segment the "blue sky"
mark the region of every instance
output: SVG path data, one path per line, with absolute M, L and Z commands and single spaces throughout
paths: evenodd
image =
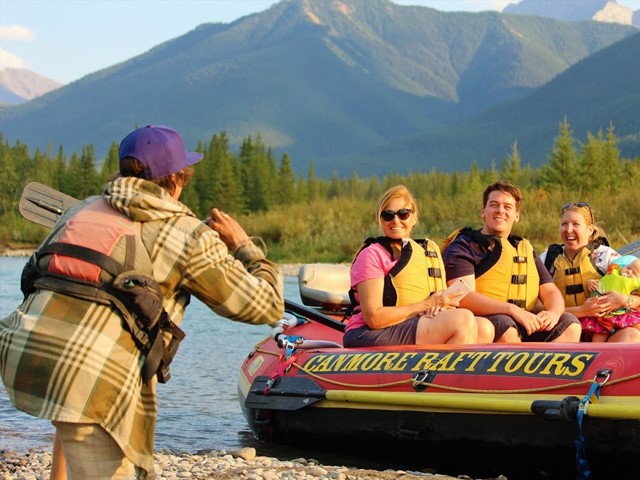
M 68 83 L 96 71 L 143 53 L 158 44 L 186 33 L 202 23 L 217 22 L 230 22 L 240 17 L 265 10 L 278 1 L 272 0 L 0 0 L 0 68 L 24 68 L 62 83 Z M 425 6 L 447 11 L 467 11 L 500 10 L 517 0 L 393 0 L 396 4 Z M 618 3 L 636 10 L 640 8 L 640 0 L 619 0 Z

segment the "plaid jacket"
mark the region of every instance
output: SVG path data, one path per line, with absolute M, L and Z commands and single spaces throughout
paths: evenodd
M 76 423 L 97 423 L 107 430 L 134 464 L 153 474 L 153 451 L 157 410 L 155 381 L 143 386 L 140 375 L 143 358 L 114 308 L 46 290 L 39 290 L 29 295 L 13 313 L 0 321 L 0 374 L 10 398 L 18 409 L 45 419 Z M 195 217 L 190 210 L 153 183 L 133 178 L 120 178 L 104 186 L 103 198 L 110 206 L 142 224 L 142 238 L 152 262 L 153 275 L 163 291 L 165 309 L 176 323 L 180 323 L 190 299 L 194 295 L 218 314 L 236 321 L 257 324 L 271 323 L 283 317 L 283 280 L 276 265 L 266 259 L 262 251 L 251 243 L 231 255 L 217 233 Z M 85 205 L 85 201 L 66 212 L 56 226 L 61 224 Z M 64 229 L 55 229 L 51 235 L 55 241 Z

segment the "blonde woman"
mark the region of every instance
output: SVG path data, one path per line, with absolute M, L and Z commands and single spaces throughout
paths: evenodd
M 634 295 L 628 296 L 612 290 L 601 296 L 589 296 L 589 281 L 598 280 L 606 273 L 610 263 L 621 255 L 610 247 L 603 231 L 596 223 L 593 211 L 588 202 L 581 201 L 567 203 L 562 206 L 562 216 L 560 224 L 560 236 L 563 244 L 550 245 L 546 251 L 541 254 L 542 259 L 564 297 L 566 311 L 575 315 L 580 319 L 587 317 L 602 317 L 619 308 L 626 307 L 637 309 L 640 304 L 640 298 Z M 615 331 L 607 341 L 617 342 L 640 341 L 640 331 L 632 327 L 626 327 Z
M 344 347 L 409 344 L 441 344 L 450 343 L 465 344 L 478 342 L 479 325 L 490 330 L 491 325 L 484 319 L 477 320 L 469 310 L 456 308 L 459 303 L 460 295 L 452 296 L 442 293 L 447 284 L 439 249 L 435 243 L 429 240 L 416 241 L 411 238 L 412 231 L 418 220 L 419 214 L 417 202 L 405 185 L 397 185 L 385 192 L 379 200 L 377 207 L 377 217 L 383 236 L 368 239 L 358 251 L 352 264 L 351 273 L 352 297 L 355 301 L 356 307 L 347 327 L 344 339 Z M 493 333 L 482 330 L 481 338 L 492 338 Z

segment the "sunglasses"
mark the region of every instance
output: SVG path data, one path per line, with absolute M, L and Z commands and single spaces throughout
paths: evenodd
M 403 208 L 396 211 L 388 210 L 384 210 L 380 213 L 380 217 L 386 222 L 392 222 L 396 215 L 400 220 L 407 220 L 412 213 L 414 213 L 412 209 Z
M 593 213 L 589 203 L 581 201 L 582 202 L 574 202 L 566 203 L 562 205 L 562 211 L 563 213 L 569 208 L 573 206 L 580 208 L 586 208 L 589 212 L 591 218 L 591 222 L 595 224 Z

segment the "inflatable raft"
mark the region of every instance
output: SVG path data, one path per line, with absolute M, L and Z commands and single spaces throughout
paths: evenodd
M 459 468 L 461 473 L 492 474 L 491 469 L 536 472 L 545 478 L 587 478 L 595 471 L 599 479 L 616 473 L 629 479 L 640 447 L 640 344 L 590 343 L 543 343 L 401 346 L 349 349 L 342 346 L 344 308 L 349 304 L 347 292 L 349 287 L 348 266 L 312 264 L 301 267 L 298 280 L 304 306 L 287 301 L 286 317 L 273 326 L 273 334 L 255 346 L 241 366 L 238 385 L 240 403 L 251 430 L 260 441 L 300 445 L 406 463 L 409 459 L 413 466 Z

